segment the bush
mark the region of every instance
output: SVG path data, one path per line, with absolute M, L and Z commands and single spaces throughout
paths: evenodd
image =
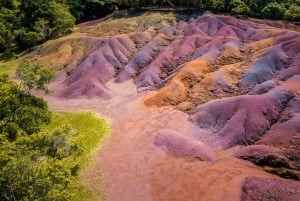
M 238 15 L 246 15 L 250 12 L 250 8 L 242 1 L 240 0 L 233 0 L 230 4 L 231 10 L 231 14 Z
M 74 30 L 75 22 L 75 18 L 72 16 L 67 7 L 61 4 L 54 2 L 50 4 L 49 12 L 50 26 L 51 33 L 50 37 L 53 38 L 59 37 L 72 32 Z
M 49 123 L 51 115 L 46 102 L 40 98 L 35 97 L 23 91 L 20 91 L 19 86 L 15 83 L 9 80 L 7 75 L 1 75 L 0 78 L 0 133 L 5 134 L 10 141 L 14 140 L 17 134 L 17 130 L 22 131 L 28 134 L 33 134 L 31 133 L 37 132 L 42 124 Z
M 39 63 L 27 61 L 24 61 L 19 65 L 17 69 L 16 74 L 20 79 L 21 80 L 20 84 L 22 88 L 25 92 L 29 92 L 31 89 L 42 90 L 46 92 L 50 91 L 49 90 L 46 86 L 54 76 L 54 73 L 46 67 Z
M 211 6 L 213 11 L 221 12 L 225 11 L 225 4 L 224 0 L 213 0 L 212 3 L 212 5 Z
M 16 34 L 16 40 L 20 48 L 24 49 L 36 45 L 40 44 L 44 39 L 44 37 L 43 35 L 33 31 L 26 32 L 25 30 L 19 30 L 15 32 Z
M 300 6 L 298 6 L 294 4 L 290 6 L 288 10 L 287 9 L 284 15 L 283 19 L 291 21 L 300 22 Z
M 91 150 L 96 147 L 106 131 L 106 122 L 99 119 L 91 113 L 56 113 L 51 124 L 43 126 L 41 132 L 30 135 L 21 135 L 14 141 L 10 142 L 2 135 L 0 135 L 0 200 L 16 200 L 55 201 L 82 200 L 91 200 L 89 199 L 80 199 L 77 195 L 89 196 L 87 190 L 78 180 L 77 170 L 89 159 Z
M 284 15 L 285 11 L 285 8 L 278 3 L 277 2 L 273 2 L 267 5 L 267 6 L 263 8 L 262 12 L 262 16 L 265 18 L 270 19 L 282 19 Z
M 9 141 L 13 141 L 16 140 L 16 139 L 18 135 L 19 128 L 17 124 L 13 122 L 9 122 L 11 123 L 7 123 L 5 126 L 4 133 L 5 133 L 7 138 Z

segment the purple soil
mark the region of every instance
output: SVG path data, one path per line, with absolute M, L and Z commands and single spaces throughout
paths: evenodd
M 283 177 L 292 178 L 300 181 L 300 98 L 295 98 L 290 101 L 285 110 L 281 114 L 279 119 L 277 123 L 273 125 L 264 135 L 262 138 L 253 145 L 244 147 L 237 151 L 236 155 L 240 158 L 249 160 L 261 166 L 267 166 L 271 168 L 285 168 L 284 170 L 268 169 L 272 172 L 278 174 Z
M 207 161 L 212 161 L 216 159 L 216 156 L 214 150 L 210 147 L 197 140 L 190 137 L 184 135 L 175 131 L 169 130 L 161 130 L 156 136 L 154 140 L 154 144 L 157 146 L 164 148 L 176 156 L 180 157 L 184 157 L 199 158 L 200 160 Z
M 277 179 L 267 179 L 255 177 L 249 177 L 245 179 L 242 189 L 243 190 L 241 200 L 244 201 L 258 201 L 256 200 L 265 201 L 298 201 L 300 197 L 300 183 L 298 182 L 294 182 L 285 180 Z
M 109 90 L 105 88 L 104 84 L 114 77 L 117 69 L 121 69 L 135 50 L 134 44 L 129 38 L 125 37 L 114 37 L 106 41 L 105 41 L 97 47 L 81 61 L 77 68 L 74 71 L 62 84 L 55 92 L 55 95 L 68 98 L 85 97 L 91 98 L 96 97 L 100 97 L 105 99 L 110 98 Z
M 277 45 L 273 47 L 265 53 L 253 63 L 250 69 L 246 71 L 241 81 L 241 83 L 244 87 L 248 87 L 262 82 L 272 78 L 272 75 L 278 71 L 282 70 L 288 66 L 291 59 L 298 55 L 300 51 L 300 33 L 292 33 L 294 34 L 287 35 L 283 37 L 277 37 Z
M 210 14 L 206 14 L 188 22 L 163 22 L 164 26 L 156 30 L 151 29 L 152 24 L 147 24 L 147 19 L 143 22 L 132 32 L 126 35 L 117 35 L 111 38 L 103 38 L 102 44 L 92 50 L 79 62 L 78 66 L 75 70 L 56 91 L 57 96 L 70 98 L 81 97 L 101 97 L 105 99 L 109 97 L 109 93 L 105 87 L 106 82 L 111 79 L 115 79 L 116 82 L 122 82 L 135 78 L 137 87 L 158 86 L 162 85 L 170 76 L 177 72 L 181 65 L 198 58 L 202 58 L 210 62 L 214 62 L 224 49 L 226 45 L 230 44 L 240 51 L 244 41 L 246 43 L 259 40 L 270 37 L 268 34 L 261 34 L 262 30 L 269 32 L 270 27 L 262 23 L 258 23 L 240 20 L 232 17 L 218 16 Z M 252 65 L 252 67 L 246 72 L 241 81 L 242 86 L 247 87 L 264 81 L 270 78 L 273 73 L 286 67 L 290 58 L 294 57 L 299 51 L 299 33 L 293 32 L 286 34 L 277 30 L 276 45 L 258 58 Z M 88 87 L 81 87 L 87 83 Z M 68 62 L 72 63 L 72 59 Z
M 191 121 L 195 122 L 201 128 L 210 130 L 216 137 L 220 143 L 215 145 L 220 145 L 225 148 L 228 148 L 233 146 L 242 144 L 247 145 L 255 142 L 270 128 L 271 124 L 279 118 L 284 105 L 287 103 L 290 98 L 290 94 L 285 91 L 276 89 L 260 96 L 258 95 L 247 95 L 211 101 L 205 104 L 199 106 L 189 112 Z
M 274 73 L 281 70 L 285 68 L 285 67 L 288 63 L 288 58 L 289 58 L 285 53 L 280 46 L 276 46 L 271 49 L 271 50 L 267 52 L 259 58 L 254 62 L 249 70 L 245 72 L 244 76 L 241 81 L 242 86 L 247 88 L 248 87 L 262 82 L 271 78 L 273 74 Z

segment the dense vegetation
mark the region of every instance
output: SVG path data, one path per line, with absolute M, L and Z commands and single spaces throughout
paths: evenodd
M 90 113 L 56 114 L 52 115 L 45 101 L 30 94 L 31 89 L 48 91 L 45 85 L 54 75 L 49 69 L 37 63 L 25 61 L 18 68 L 16 73 L 20 80 L 19 84 L 12 82 L 6 74 L 0 76 L 0 200 L 6 200 L 10 201 L 17 200 L 74 200 L 73 195 L 77 193 L 74 189 L 79 189 L 79 183 L 76 183 L 79 166 L 85 161 L 88 154 L 97 144 L 98 140 L 102 137 L 106 130 L 105 122 L 100 120 Z
M 73 31 L 75 23 L 98 18 L 120 8 L 124 8 L 157 7 L 189 7 L 206 9 L 218 12 L 225 12 L 237 15 L 247 15 L 260 18 L 277 19 L 283 19 L 293 21 L 300 21 L 300 0 L 184 0 L 154 0 L 150 1 L 142 0 L 34 0 L 0 0 L 0 52 L 16 50 L 23 50 L 48 40 L 54 38 L 64 35 Z
M 78 182 L 78 170 L 87 161 L 88 155 L 105 133 L 107 129 L 105 121 L 101 120 L 91 113 L 85 112 L 80 113 L 56 113 L 52 114 L 52 120 L 50 124 L 41 126 L 41 130 L 31 135 L 22 135 L 12 142 L 6 140 L 4 135 L 0 135 L 0 200 L 7 200 L 11 201 L 16 200 L 34 200 L 49 201 L 90 200 L 92 194 Z
M 26 134 L 30 135 L 38 131 L 41 124 L 50 122 L 50 113 L 46 102 L 45 101 L 30 94 L 30 90 L 35 89 L 43 90 L 47 91 L 46 84 L 54 77 L 54 73 L 42 65 L 36 63 L 24 62 L 19 67 L 16 74 L 20 77 L 20 81 L 19 85 L 9 79 L 9 77 L 5 74 L 0 76 L 0 133 L 6 136 L 7 140 L 12 141 L 16 140 L 19 134 Z

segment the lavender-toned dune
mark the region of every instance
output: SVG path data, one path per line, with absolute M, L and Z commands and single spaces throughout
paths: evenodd
M 175 131 L 169 130 L 161 130 L 157 135 L 154 140 L 154 144 L 160 147 L 167 148 L 165 149 L 172 153 L 176 156 L 183 157 L 187 157 L 198 158 L 201 160 L 208 161 L 212 161 L 216 159 L 216 156 L 213 149 L 198 140 L 192 138 L 184 135 Z
M 284 200 L 289 201 L 300 201 L 300 26 L 284 22 L 249 19 L 240 19 L 230 16 L 217 15 L 207 12 L 202 15 L 189 16 L 185 14 L 149 12 L 141 13 L 132 16 L 122 12 L 102 19 L 78 25 L 75 32 L 67 36 L 45 43 L 37 48 L 27 56 L 47 65 L 57 71 L 56 78 L 49 86 L 55 93 L 44 97 L 48 100 L 50 108 L 60 110 L 91 109 L 112 119 L 112 134 L 100 151 L 95 154 L 96 161 L 94 166 L 82 173 L 83 182 L 90 188 L 98 192 L 104 189 L 107 199 L 113 201 L 189 200 L 228 201 Z M 104 175 L 105 182 L 94 182 L 100 175 Z M 99 184 L 106 183 L 104 187 Z

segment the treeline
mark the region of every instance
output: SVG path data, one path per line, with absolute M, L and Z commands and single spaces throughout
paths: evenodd
M 68 33 L 72 32 L 75 24 L 75 18 L 70 13 L 67 5 L 63 4 L 58 1 L 52 0 L 0 0 L 0 51 L 22 49 L 28 48 L 50 39 L 58 37 Z
M 94 19 L 104 16 L 115 10 L 128 8 L 167 7 L 186 7 L 199 8 L 216 12 L 221 12 L 230 13 L 234 15 L 243 15 L 260 18 L 273 19 L 281 19 L 300 22 L 300 0 L 183 0 L 99 0 L 10 0 L 0 0 L 0 52 L 22 50 L 42 43 L 50 39 L 56 38 L 69 33 L 73 31 L 76 23 Z
M 72 32 L 74 29 L 75 23 L 98 18 L 112 12 L 112 11 L 117 9 L 122 4 L 118 1 L 110 0 L 99 1 L 101 0 L 0 0 L 0 52 L 9 51 L 23 50 L 42 43 L 50 39 L 56 38 Z
M 158 0 L 148 1 L 144 0 L 136 1 L 124 1 L 129 5 L 133 5 L 139 7 L 149 7 L 153 6 L 160 7 L 174 7 L 172 8 L 180 7 L 184 7 L 201 8 L 206 10 L 210 10 L 214 12 L 229 13 L 236 15 L 242 15 L 260 18 L 279 20 L 282 19 L 290 21 L 300 21 L 300 0 L 183 0 Z

